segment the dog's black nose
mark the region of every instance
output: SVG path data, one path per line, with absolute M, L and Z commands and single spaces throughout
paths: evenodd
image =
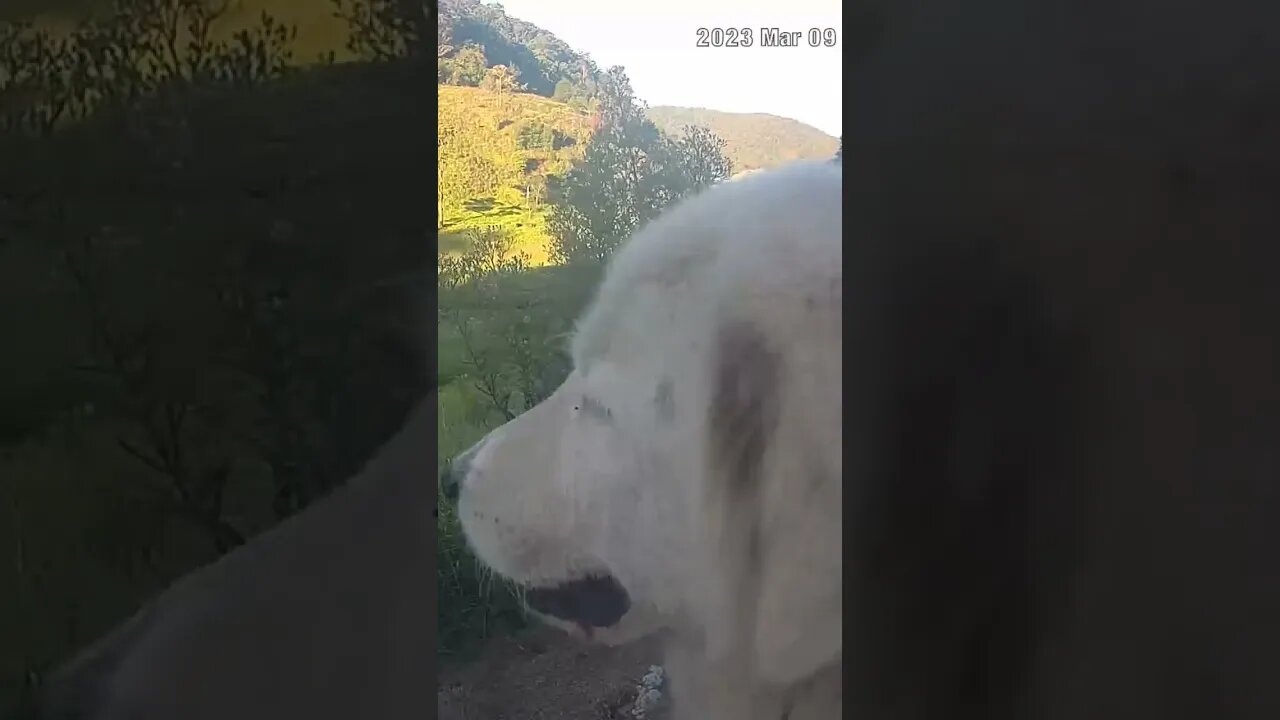
M 470 468 L 471 461 L 479 447 L 480 443 L 476 445 L 446 463 L 440 473 L 439 482 L 441 493 L 448 501 L 456 500 L 459 494 L 461 486 Z

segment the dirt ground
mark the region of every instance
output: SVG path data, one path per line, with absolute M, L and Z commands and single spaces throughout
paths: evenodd
M 641 678 L 651 666 L 661 662 L 656 642 L 646 641 L 614 648 L 586 643 L 551 628 L 539 627 L 513 637 L 499 638 L 489 642 L 478 659 L 461 666 L 441 668 L 438 680 L 438 717 L 442 720 L 631 720 L 630 710 Z M 662 720 L 650 714 L 649 720 Z

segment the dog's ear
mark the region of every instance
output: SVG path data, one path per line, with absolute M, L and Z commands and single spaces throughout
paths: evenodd
M 708 631 L 708 653 L 712 659 L 738 656 L 736 662 L 749 662 L 752 676 L 785 686 L 806 677 L 839 657 L 842 645 L 842 588 L 841 385 L 839 329 L 827 341 L 788 349 L 786 356 L 768 344 L 763 334 L 746 324 L 730 324 L 719 333 L 716 376 L 708 420 L 710 476 L 708 503 L 712 547 L 717 548 L 718 602 L 713 606 Z
M 833 467 L 826 463 L 787 462 L 771 482 L 766 483 L 761 515 L 758 580 L 753 642 L 755 673 L 762 679 L 789 685 L 809 676 L 840 657 L 842 646 L 841 470 L 838 456 Z

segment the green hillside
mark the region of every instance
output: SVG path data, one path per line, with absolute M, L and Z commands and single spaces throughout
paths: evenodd
M 532 265 L 547 264 L 546 210 L 555 199 L 556 182 L 580 156 L 590 136 L 590 112 L 580 100 L 565 102 L 525 92 L 501 92 L 474 87 L 439 84 L 439 152 L 440 191 L 438 228 L 441 254 L 456 255 L 467 249 L 468 231 L 497 227 L 511 234 L 515 251 L 527 254 Z M 776 167 L 794 160 L 830 158 L 836 154 L 840 141 L 800 121 L 771 115 L 730 113 L 710 110 L 663 106 L 646 109 L 646 116 L 662 131 L 677 136 L 685 125 L 704 126 L 726 141 L 725 151 L 736 173 Z
M 441 254 L 454 255 L 466 249 L 466 231 L 497 227 L 510 233 L 517 251 L 527 253 L 531 265 L 547 264 L 546 209 L 556 181 L 579 158 L 590 135 L 587 112 L 534 94 L 489 91 L 480 88 L 439 85 L 438 148 L 438 228 Z
M 562 100 L 585 102 L 594 96 L 601 73 L 590 57 L 575 50 L 555 35 L 529 22 L 506 15 L 501 3 L 482 3 L 478 0 L 442 0 L 439 4 L 438 29 L 439 80 L 451 84 L 478 85 L 486 68 L 499 65 L 512 69 L 529 92 Z
M 831 158 L 835 154 L 839 145 L 838 139 L 797 120 L 763 113 L 732 113 L 700 108 L 688 108 L 668 106 L 657 106 L 646 109 L 646 116 L 661 129 L 670 133 L 678 132 L 683 125 L 699 125 L 707 127 L 726 142 L 726 153 L 732 162 L 734 172 L 772 168 L 795 160 Z

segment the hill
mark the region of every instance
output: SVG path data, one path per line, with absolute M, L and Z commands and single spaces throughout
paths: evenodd
M 450 256 L 466 249 L 466 232 L 497 226 L 510 234 L 516 250 L 526 253 L 534 266 L 547 263 L 545 217 L 548 201 L 554 199 L 555 179 L 565 173 L 580 156 L 591 132 L 586 111 L 533 94 L 497 92 L 472 87 L 439 85 L 438 90 L 438 231 L 440 252 Z
M 838 139 L 797 120 L 763 113 L 732 113 L 700 108 L 689 108 L 666 106 L 656 106 L 646 109 L 647 117 L 665 132 L 678 133 L 683 125 L 700 125 L 706 127 L 726 141 L 726 153 L 733 164 L 733 172 L 772 168 L 794 160 L 828 158 L 834 156 L 839 145 Z
M 515 71 L 528 92 L 567 101 L 572 99 L 584 102 L 594 95 L 600 71 L 588 56 L 575 50 L 555 35 L 531 23 L 507 15 L 499 3 L 482 3 L 478 0 L 442 0 L 439 5 L 438 42 L 440 81 L 460 85 L 478 85 L 486 68 L 501 64 Z

